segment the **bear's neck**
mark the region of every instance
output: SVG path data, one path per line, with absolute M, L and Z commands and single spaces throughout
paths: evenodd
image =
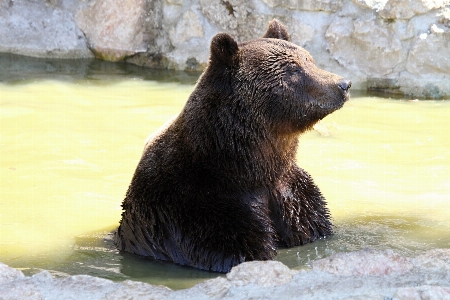
M 249 118 L 244 117 L 238 124 L 229 122 L 236 122 L 235 118 L 231 120 L 222 114 L 219 118 L 211 116 L 203 115 L 196 111 L 196 118 L 192 118 L 191 112 L 184 111 L 177 120 L 179 127 L 183 132 L 184 140 L 183 144 L 190 150 L 193 162 L 197 161 L 202 162 L 207 160 L 208 164 L 207 168 L 216 175 L 229 174 L 223 178 L 231 178 L 237 184 L 257 187 L 273 184 L 290 169 L 295 160 L 298 141 L 298 134 L 277 134 L 259 126 Z
M 295 161 L 296 149 L 297 151 L 298 138 L 290 136 L 274 136 L 266 135 L 260 138 L 255 138 L 247 137 L 245 140 L 252 142 L 241 143 L 237 142 L 237 148 L 246 147 L 247 151 L 244 151 L 230 154 L 229 158 L 233 160 L 233 155 L 237 155 L 241 157 L 238 161 L 240 162 L 239 171 L 242 171 L 245 177 L 249 179 L 257 185 L 263 185 L 265 186 L 276 183 L 290 168 Z

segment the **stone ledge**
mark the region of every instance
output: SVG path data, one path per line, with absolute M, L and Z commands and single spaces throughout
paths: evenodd
M 53 278 L 47 270 L 29 277 L 19 271 L 0 263 L 0 294 L 3 299 L 125 299 L 268 299 L 394 299 L 402 300 L 413 299 L 450 299 L 450 249 L 436 249 L 427 251 L 414 258 L 400 256 L 391 250 L 377 251 L 367 249 L 362 251 L 347 253 L 338 253 L 326 258 L 313 262 L 311 270 L 293 271 L 279 262 L 273 261 L 244 263 L 232 269 L 226 278 L 220 277 L 206 281 L 186 290 L 174 291 L 166 287 L 128 280 L 123 282 L 117 282 L 85 275 L 70 276 L 65 278 Z

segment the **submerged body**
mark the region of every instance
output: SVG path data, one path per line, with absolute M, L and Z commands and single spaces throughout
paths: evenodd
M 308 173 L 296 165 L 295 157 L 299 135 L 325 116 L 341 107 L 348 98 L 349 81 L 317 68 L 308 52 L 290 42 L 287 32 L 282 24 L 274 20 L 263 38 L 238 44 L 227 34 L 218 34 L 212 39 L 210 62 L 179 116 L 160 133 L 149 140 L 134 175 L 123 204 L 124 211 L 116 237 L 116 244 L 120 250 L 212 271 L 227 272 L 234 266 L 244 261 L 272 259 L 276 254 L 276 247 L 301 245 L 332 233 L 332 227 L 324 198 Z

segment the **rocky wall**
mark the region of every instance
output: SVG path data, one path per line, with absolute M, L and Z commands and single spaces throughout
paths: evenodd
M 184 70 L 203 70 L 207 64 L 209 55 L 209 41 L 217 32 L 227 32 L 239 41 L 261 37 L 271 19 L 278 18 L 287 26 L 293 42 L 307 49 L 320 67 L 351 79 L 355 89 L 376 89 L 419 97 L 438 98 L 450 96 L 450 0 L 288 0 L 81 0 L 0 0 L 0 51 L 31 56 L 73 58 L 94 56 L 111 61 L 125 60 L 134 64 L 156 68 Z

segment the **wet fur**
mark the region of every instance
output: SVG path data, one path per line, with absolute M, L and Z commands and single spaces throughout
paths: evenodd
M 273 259 L 277 246 L 291 247 L 305 244 L 332 233 L 330 217 L 324 198 L 308 173 L 296 165 L 295 158 L 299 134 L 311 128 L 318 120 L 342 106 L 348 98 L 348 93 L 338 89 L 337 84 L 342 78 L 317 68 L 307 51 L 289 42 L 289 35 L 282 24 L 274 20 L 263 38 L 238 44 L 227 34 L 218 34 L 212 39 L 210 62 L 178 118 L 160 134 L 148 143 L 136 170 L 124 201 L 122 218 L 115 239 L 118 249 L 129 252 L 211 271 L 227 272 L 234 266 L 244 261 Z

